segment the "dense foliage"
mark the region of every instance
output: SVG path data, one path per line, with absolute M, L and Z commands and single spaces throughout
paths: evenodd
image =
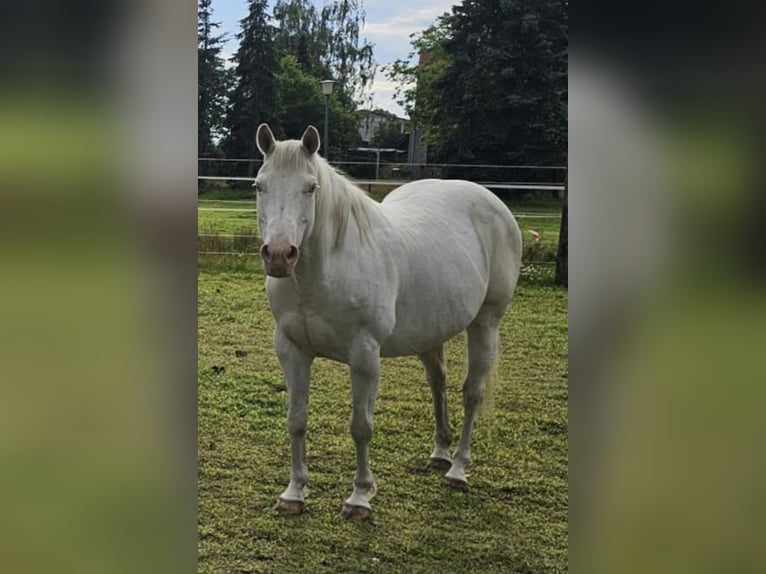
M 226 70 L 221 55 L 222 38 L 211 33 L 219 25 L 212 21 L 211 0 L 198 0 L 199 87 L 198 150 L 203 157 L 223 154 L 231 158 L 256 158 L 255 134 L 258 124 L 268 122 L 278 137 L 298 137 L 309 123 L 321 128 L 324 121 L 324 97 L 321 92 L 319 80 L 334 79 L 336 83 L 328 102 L 333 136 L 329 148 L 336 151 L 357 143 L 356 108 L 367 100 L 375 70 L 372 45 L 359 37 L 365 14 L 361 0 L 328 0 L 320 10 L 307 0 L 277 0 L 270 15 L 267 0 L 248 0 L 249 13 L 241 22 L 238 50 L 233 58 L 233 69 Z
M 278 88 L 280 96 L 277 113 L 277 124 L 273 126 L 276 136 L 298 137 L 308 124 L 322 127 L 324 119 L 324 102 L 319 81 L 333 78 L 336 82 L 329 100 L 330 121 L 333 136 L 330 142 L 330 156 L 337 156 L 338 150 L 357 144 L 356 109 L 368 96 L 375 69 L 371 44 L 359 37 L 360 29 L 364 21 L 364 9 L 359 0 L 344 0 L 328 2 L 318 11 L 309 0 L 277 0 L 273 11 L 275 23 L 274 38 L 278 52 L 282 55 Z
M 227 81 L 228 77 L 221 54 L 223 43 L 223 36 L 213 34 L 220 24 L 212 21 L 211 0 L 199 0 L 198 11 L 198 153 L 201 157 L 214 152 L 215 146 L 213 138 L 221 133 L 226 106 L 228 87 Z
M 536 164 L 559 165 L 565 163 L 567 142 L 567 103 L 568 3 L 564 0 L 463 0 L 433 26 L 415 37 L 409 60 L 396 62 L 389 71 L 389 76 L 400 84 L 399 99 L 426 135 L 432 160 L 460 163 Z
M 413 37 L 411 57 L 395 62 L 386 72 L 399 85 L 398 98 L 428 145 L 430 162 L 561 165 L 566 163 L 567 134 L 567 106 L 568 2 L 564 0 L 463 0 L 430 27 Z M 221 38 L 212 34 L 217 25 L 211 21 L 210 0 L 199 0 L 199 153 L 247 158 L 257 157 L 253 137 L 259 123 L 268 122 L 278 137 L 297 137 L 308 124 L 323 126 L 325 101 L 320 89 L 319 80 L 331 78 L 337 81 L 329 102 L 331 132 L 329 157 L 358 143 L 356 110 L 368 103 L 375 70 L 372 45 L 360 36 L 365 16 L 362 0 L 326 0 L 321 7 L 308 0 L 276 0 L 269 14 L 267 0 L 248 0 L 249 14 L 241 21 L 240 43 L 231 70 L 225 70 L 221 56 Z M 393 123 L 376 136 L 374 143 L 392 145 L 399 140 Z
M 239 158 L 252 158 L 256 156 L 255 134 L 258 126 L 261 122 L 275 123 L 276 117 L 277 85 L 275 74 L 278 67 L 278 57 L 273 39 L 274 32 L 269 22 L 266 0 L 249 0 L 249 14 L 241 21 L 242 29 L 238 36 L 240 43 L 234 58 L 236 64 L 235 73 L 236 83 L 232 93 L 226 120 L 227 134 L 223 142 L 223 147 L 228 157 Z

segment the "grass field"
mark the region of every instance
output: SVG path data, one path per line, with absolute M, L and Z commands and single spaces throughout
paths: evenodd
M 252 190 L 215 190 L 201 195 L 199 214 L 200 252 L 237 252 L 241 255 L 200 255 L 199 266 L 199 572 L 359 572 L 448 573 L 563 572 L 567 570 L 568 506 L 567 391 L 567 291 L 551 286 L 552 266 L 525 265 L 513 304 L 501 327 L 502 353 L 492 419 L 482 420 L 475 432 L 469 491 L 457 493 L 442 486 L 441 475 L 424 467 L 432 446 L 433 424 L 429 391 L 419 362 L 413 358 L 384 360 L 370 459 L 378 485 L 372 521 L 359 524 L 341 519 L 339 509 L 351 490 L 355 460 L 349 429 L 350 395 L 347 367 L 318 359 L 313 370 L 308 446 L 310 485 L 306 514 L 295 519 L 281 518 L 271 508 L 288 481 L 289 463 L 285 392 L 282 375 L 270 344 L 274 324 L 264 294 L 264 276 L 256 253 L 259 245 Z M 525 237 L 524 261 L 551 261 L 558 241 L 560 205 L 556 200 L 509 200 Z M 445 346 L 450 369 L 448 392 L 452 427 L 456 437 L 462 418 L 460 389 L 465 369 L 465 345 L 462 335 Z M 531 241 L 531 228 L 543 236 L 539 243 Z M 384 194 L 375 189 L 371 195 L 379 201 Z
M 283 379 L 270 343 L 274 323 L 265 299 L 264 277 L 256 258 L 201 257 L 199 272 L 199 408 L 198 467 L 199 509 L 199 571 L 205 573 L 233 572 L 312 573 L 397 572 L 408 573 L 546 573 L 567 571 L 568 507 L 567 382 L 567 291 L 551 286 L 547 277 L 523 276 L 501 328 L 502 353 L 492 419 L 481 421 L 475 431 L 468 492 L 454 492 L 441 484 L 441 475 L 424 467 L 432 446 L 433 424 L 429 391 L 419 362 L 413 358 L 384 360 L 371 449 L 371 462 L 378 486 L 372 522 L 348 522 L 338 514 L 343 501 L 351 492 L 355 460 L 349 429 L 350 391 L 346 367 L 326 360 L 315 361 L 309 414 L 308 455 L 310 486 L 306 514 L 296 518 L 281 518 L 271 508 L 286 485 L 290 469 Z M 461 335 L 446 345 L 449 368 L 448 398 L 453 431 L 457 432 L 462 418 L 460 388 L 465 370 L 464 340 Z

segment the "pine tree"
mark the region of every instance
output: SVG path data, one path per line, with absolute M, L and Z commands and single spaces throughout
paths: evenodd
M 276 75 L 279 67 L 274 40 L 274 31 L 268 22 L 267 0 L 250 0 L 248 14 L 241 22 L 241 32 L 236 36 L 240 42 L 238 50 L 234 57 L 236 64 L 234 72 L 235 83 L 226 117 L 227 136 L 224 142 L 224 148 L 229 158 L 257 158 L 256 137 L 257 126 L 263 122 L 269 123 L 275 131 L 279 130 L 276 113 Z
M 212 21 L 212 0 L 199 0 L 198 5 L 198 153 L 199 157 L 210 155 L 215 148 L 214 138 L 220 135 L 222 130 L 227 94 L 227 76 L 221 54 L 224 36 L 214 34 L 215 29 L 219 28 L 220 24 Z
M 319 15 L 315 7 L 307 0 L 276 0 L 273 11 L 274 20 L 277 22 L 276 37 L 277 48 L 281 56 L 292 55 L 297 57 L 300 65 L 304 72 L 317 76 L 326 75 L 330 73 L 320 65 L 320 52 L 323 48 L 319 41 Z

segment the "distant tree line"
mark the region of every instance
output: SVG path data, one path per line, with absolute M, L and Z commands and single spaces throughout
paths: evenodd
M 430 27 L 413 37 L 410 58 L 397 61 L 385 71 L 399 86 L 396 97 L 428 144 L 430 162 L 565 165 L 567 144 L 567 70 L 568 36 L 567 0 L 462 0 Z M 356 109 L 369 106 L 375 67 L 372 45 L 360 36 L 365 16 L 362 0 L 326 0 L 321 9 L 308 0 L 277 0 L 269 14 L 266 0 L 248 0 L 248 14 L 241 22 L 238 49 L 229 68 L 221 57 L 224 40 L 213 17 L 210 0 L 198 0 L 199 93 L 198 98 L 198 153 L 203 157 L 256 158 L 255 132 L 259 123 L 268 121 L 277 137 L 298 137 L 308 123 L 321 128 L 324 120 L 324 100 L 319 81 L 330 77 L 337 82 L 330 100 L 331 156 L 359 143 Z M 398 123 L 381 129 L 377 144 L 394 143 Z
M 330 124 L 332 128 L 331 149 L 337 151 L 357 143 L 356 112 L 358 106 L 369 100 L 375 69 L 372 44 L 359 37 L 365 16 L 362 0 L 328 0 L 320 10 L 307 0 L 277 0 L 270 15 L 266 0 L 248 0 L 248 15 L 240 22 L 239 45 L 229 68 L 221 55 L 225 38 L 216 33 L 220 23 L 214 22 L 210 0 L 198 0 L 198 157 L 256 158 L 255 135 L 259 123 L 268 122 L 277 137 L 298 137 L 309 123 L 321 128 L 324 121 L 324 97 L 321 91 L 320 80 L 331 79 L 336 81 L 329 103 Z

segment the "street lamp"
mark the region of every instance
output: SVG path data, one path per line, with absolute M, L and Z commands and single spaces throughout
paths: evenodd
M 328 158 L 329 145 L 328 132 L 328 114 L 329 96 L 331 95 L 335 81 L 333 80 L 322 80 L 321 83 L 322 92 L 325 97 L 325 107 L 324 130 L 324 136 L 322 144 L 322 148 L 324 149 L 324 154 L 325 158 Z

